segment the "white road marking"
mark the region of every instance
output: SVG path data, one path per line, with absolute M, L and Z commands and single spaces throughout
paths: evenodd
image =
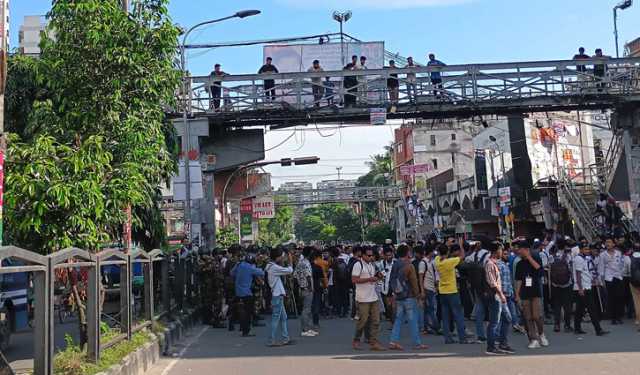
M 199 340 L 199 339 L 209 328 L 210 327 L 206 326 L 202 328 L 202 329 L 197 335 L 190 340 L 187 344 L 178 354 L 177 358 L 173 359 L 164 370 L 161 374 L 162 375 L 167 375 L 183 356 L 193 343 L 194 343 Z

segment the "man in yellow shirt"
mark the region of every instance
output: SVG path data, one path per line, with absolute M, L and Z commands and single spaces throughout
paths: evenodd
M 435 266 L 440 278 L 438 289 L 440 296 L 442 310 L 443 332 L 445 339 L 445 344 L 452 344 L 456 342 L 451 338 L 450 322 L 449 318 L 452 313 L 457 330 L 459 343 L 464 344 L 469 344 L 472 342 L 466 338 L 466 333 L 463 315 L 463 310 L 456 282 L 456 267 L 464 260 L 465 254 L 464 250 L 459 244 L 453 244 L 450 248 L 445 245 L 439 245 L 438 250 L 439 255 L 435 260 Z

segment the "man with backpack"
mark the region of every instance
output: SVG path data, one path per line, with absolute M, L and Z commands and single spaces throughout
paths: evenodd
M 355 261 L 352 267 L 352 281 L 355 286 L 355 300 L 357 305 L 359 319 L 357 319 L 356 328 L 352 346 L 354 350 L 361 350 L 360 341 L 363 334 L 368 342 L 372 351 L 381 351 L 386 350 L 379 344 L 378 339 L 380 320 L 380 306 L 376 289 L 377 282 L 381 279 L 382 275 L 377 273 L 374 264 L 374 253 L 372 248 L 365 248 L 364 254 L 361 249 L 357 249 L 362 253 L 362 258 Z
M 414 346 L 414 349 L 421 350 L 429 349 L 427 345 L 422 344 L 420 334 L 418 322 L 418 307 L 417 303 L 420 292 L 416 271 L 409 258 L 409 247 L 406 245 L 400 245 L 397 250 L 397 257 L 400 259 L 394 265 L 391 272 L 390 281 L 390 286 L 392 290 L 396 304 L 396 315 L 390 339 L 389 350 L 405 350 L 399 343 L 401 330 L 405 320 L 408 321 L 409 328 Z
M 630 256 L 631 260 L 630 265 L 630 287 L 633 300 L 634 304 L 635 316 L 635 323 L 639 332 L 640 330 L 640 242 L 635 241 L 632 254 Z
M 567 333 L 573 332 L 571 325 L 571 321 L 573 298 L 573 293 L 571 269 L 571 249 L 567 247 L 564 239 L 558 239 L 556 242 L 556 251 L 551 261 L 549 269 L 549 276 L 551 288 L 550 293 L 554 318 L 554 332 L 560 332 L 560 324 L 562 313 L 564 313 L 564 331 Z
M 477 341 L 481 343 L 486 342 L 485 323 L 486 308 L 485 303 L 486 288 L 485 275 L 485 266 L 490 256 L 489 251 L 485 249 L 489 242 L 485 240 L 484 242 L 478 241 L 472 244 L 473 252 L 465 258 L 464 272 L 469 282 L 470 288 L 473 294 L 474 300 L 474 307 L 473 314 L 475 318 L 475 324 Z
M 333 264 L 332 262 L 333 278 L 334 300 L 334 314 L 339 317 L 342 318 L 346 317 L 349 306 L 349 299 L 350 275 L 348 271 L 348 265 L 346 257 L 341 256 L 340 249 L 334 246 L 332 249 Z

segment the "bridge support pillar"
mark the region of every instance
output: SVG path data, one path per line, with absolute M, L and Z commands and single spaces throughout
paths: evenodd
M 629 201 L 631 205 L 630 209 L 633 210 L 640 202 L 640 108 L 634 107 L 623 107 L 617 109 L 612 117 L 612 128 L 616 131 L 622 131 L 622 155 L 621 160 L 615 171 L 609 173 L 617 173 L 612 184 L 612 193 L 618 200 Z

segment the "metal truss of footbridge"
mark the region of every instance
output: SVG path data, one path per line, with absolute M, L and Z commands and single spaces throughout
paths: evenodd
M 314 189 L 287 191 L 278 190 L 274 192 L 274 201 L 277 206 L 301 206 L 330 203 L 358 203 L 388 201 L 394 202 L 402 199 L 402 193 L 400 188 L 396 187 L 352 187 L 350 188 L 322 189 Z
M 371 110 L 383 108 L 388 110 L 387 118 L 471 118 L 484 115 L 515 115 L 534 112 L 635 108 L 640 107 L 640 58 L 595 58 L 587 60 L 574 60 L 514 62 L 387 69 L 329 71 L 316 73 L 248 74 L 217 77 L 215 81 L 210 76 L 190 77 L 189 115 L 193 117 L 208 117 L 211 124 L 231 127 L 260 126 L 283 127 L 312 124 L 356 122 L 369 122 Z M 388 83 L 398 80 L 399 91 L 397 102 L 390 103 Z M 266 96 L 264 79 L 274 80 L 273 92 Z M 606 65 L 606 75 L 594 75 L 594 65 Z M 217 86 L 221 88 L 219 105 L 212 96 Z M 345 96 L 353 98 L 356 104 L 345 106 Z M 436 81 L 439 74 L 443 82 Z

